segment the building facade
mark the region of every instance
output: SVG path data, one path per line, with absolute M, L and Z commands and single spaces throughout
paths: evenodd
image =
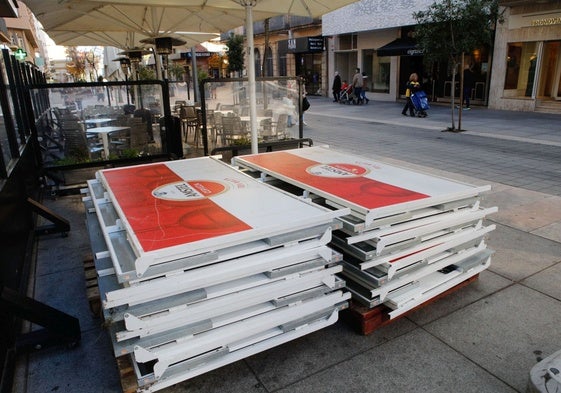
M 307 93 L 311 95 L 323 95 L 328 92 L 327 61 L 325 40 L 322 34 L 321 20 L 306 17 L 284 16 L 277 16 L 268 20 L 254 23 L 254 43 L 256 76 L 270 77 L 275 76 L 300 76 L 304 78 Z M 244 34 L 243 28 L 233 31 L 237 34 Z
M 494 53 L 495 60 L 492 74 L 489 104 L 490 108 L 523 111 L 535 111 L 561 113 L 561 3 L 557 1 L 542 1 L 504 1 L 500 2 L 505 8 L 505 23 L 497 25 Z
M 452 89 L 452 67 L 448 64 L 435 64 L 428 66 L 424 63 L 422 53 L 414 47 L 414 12 L 427 9 L 434 0 L 384 2 L 377 0 L 363 0 L 323 16 L 323 34 L 327 40 L 328 79 L 332 79 L 336 70 L 345 79 L 350 80 L 357 66 L 367 74 L 367 90 L 374 99 L 392 101 L 403 97 L 405 83 L 410 72 L 417 72 L 420 76 L 425 89 L 433 101 L 450 101 Z M 504 12 L 504 23 L 497 24 L 494 48 L 480 48 L 467 55 L 466 63 L 470 65 L 475 75 L 475 87 L 472 93 L 472 103 L 483 105 L 496 109 L 561 113 L 561 3 L 556 0 L 508 0 L 499 2 Z M 458 78 L 455 93 L 459 93 Z
M 408 78 L 410 73 L 415 72 L 426 78 L 428 73 L 423 70 L 423 59 L 410 36 L 414 22 L 413 13 L 429 6 L 433 0 L 423 0 L 386 2 L 375 0 L 363 0 L 324 15 L 322 22 L 323 33 L 327 41 L 327 62 L 329 66 L 328 77 L 330 81 L 337 70 L 343 80 L 351 81 L 357 67 L 367 75 L 366 84 L 370 97 L 379 100 L 394 101 L 403 94 L 404 77 Z
M 48 58 L 46 50 L 46 34 L 40 28 L 39 22 L 25 4 L 18 2 L 18 16 L 5 18 L 4 19 L 7 29 L 7 33 L 9 41 L 6 44 L 11 50 L 22 54 L 20 61 L 27 61 L 33 63 L 37 68 L 43 72 L 48 71 Z

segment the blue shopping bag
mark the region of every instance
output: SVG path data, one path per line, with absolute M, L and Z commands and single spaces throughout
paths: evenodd
M 423 111 L 430 109 L 430 107 L 426 93 L 423 91 L 420 91 L 412 93 L 411 98 L 411 99 L 416 110 Z

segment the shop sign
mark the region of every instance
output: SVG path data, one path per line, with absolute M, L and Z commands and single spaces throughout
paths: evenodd
M 324 51 L 324 42 L 323 37 L 319 36 L 320 37 L 304 37 L 292 38 L 287 40 L 283 40 L 278 42 L 278 47 L 279 53 L 285 53 L 289 52 L 294 53 L 301 53 L 320 52 Z
M 320 52 L 324 50 L 324 42 L 323 37 L 308 37 L 308 48 L 310 52 Z
M 547 18 L 537 19 L 531 21 L 531 25 L 534 26 L 545 26 L 561 24 L 561 17 L 551 17 Z
M 515 29 L 527 27 L 544 27 L 557 25 L 561 25 L 561 12 L 555 12 L 553 13 L 536 13 L 515 15 L 511 15 L 508 19 L 508 25 L 509 29 Z
M 212 53 L 210 52 L 196 52 L 196 58 L 206 58 L 211 57 Z M 181 58 L 184 59 L 191 59 L 191 52 L 182 52 L 181 54 Z
M 289 51 L 293 51 L 296 50 L 296 39 L 292 38 L 293 39 L 288 39 L 287 42 L 288 49 Z
M 23 48 L 19 48 L 15 51 L 14 55 L 18 61 L 24 61 L 27 56 L 27 52 L 22 49 Z

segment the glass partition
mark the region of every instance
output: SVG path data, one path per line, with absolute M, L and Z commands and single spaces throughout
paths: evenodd
M 164 116 L 164 99 L 162 82 L 133 82 L 129 83 L 109 82 L 105 83 L 62 84 L 46 85 L 31 88 L 31 94 L 44 95 L 49 103 L 48 109 L 42 111 L 34 105 L 34 114 L 40 113 L 35 123 L 44 166 L 49 167 L 119 159 L 152 156 L 165 153 L 165 146 L 160 119 Z
M 200 108 L 193 103 L 178 104 L 174 108 L 181 121 L 184 142 L 187 150 L 200 149 L 205 143 L 209 152 L 217 148 L 239 145 L 251 145 L 250 109 L 247 79 L 207 79 L 202 82 L 200 95 L 204 94 L 204 99 Z M 303 129 L 299 121 L 300 117 L 300 99 L 302 95 L 303 82 L 297 78 L 258 78 L 256 83 L 257 123 L 257 134 L 259 143 L 296 140 L 303 137 Z M 199 126 L 202 133 L 197 132 Z

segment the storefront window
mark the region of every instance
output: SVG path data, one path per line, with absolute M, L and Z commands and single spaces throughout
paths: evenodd
M 255 76 L 257 77 L 261 77 L 261 64 L 260 53 L 258 48 L 256 48 L 254 49 L 255 61 Z
M 390 57 L 378 57 L 375 53 L 372 58 L 373 62 L 372 85 L 372 90 L 375 92 L 389 93 L 390 85 Z
M 278 60 L 278 75 L 281 76 L 287 76 L 287 54 L 285 53 L 279 53 Z
M 264 75 L 264 76 L 271 77 L 273 76 L 273 58 L 272 51 L 270 47 L 267 47 L 265 51 Z
M 339 45 L 338 49 L 341 50 L 350 50 L 357 49 L 357 34 L 345 34 L 339 36 Z
M 515 90 L 514 96 L 532 96 L 536 66 L 536 50 L 537 46 L 535 42 L 528 42 L 526 43 L 510 43 L 508 46 L 506 65 L 507 63 L 504 90 Z

